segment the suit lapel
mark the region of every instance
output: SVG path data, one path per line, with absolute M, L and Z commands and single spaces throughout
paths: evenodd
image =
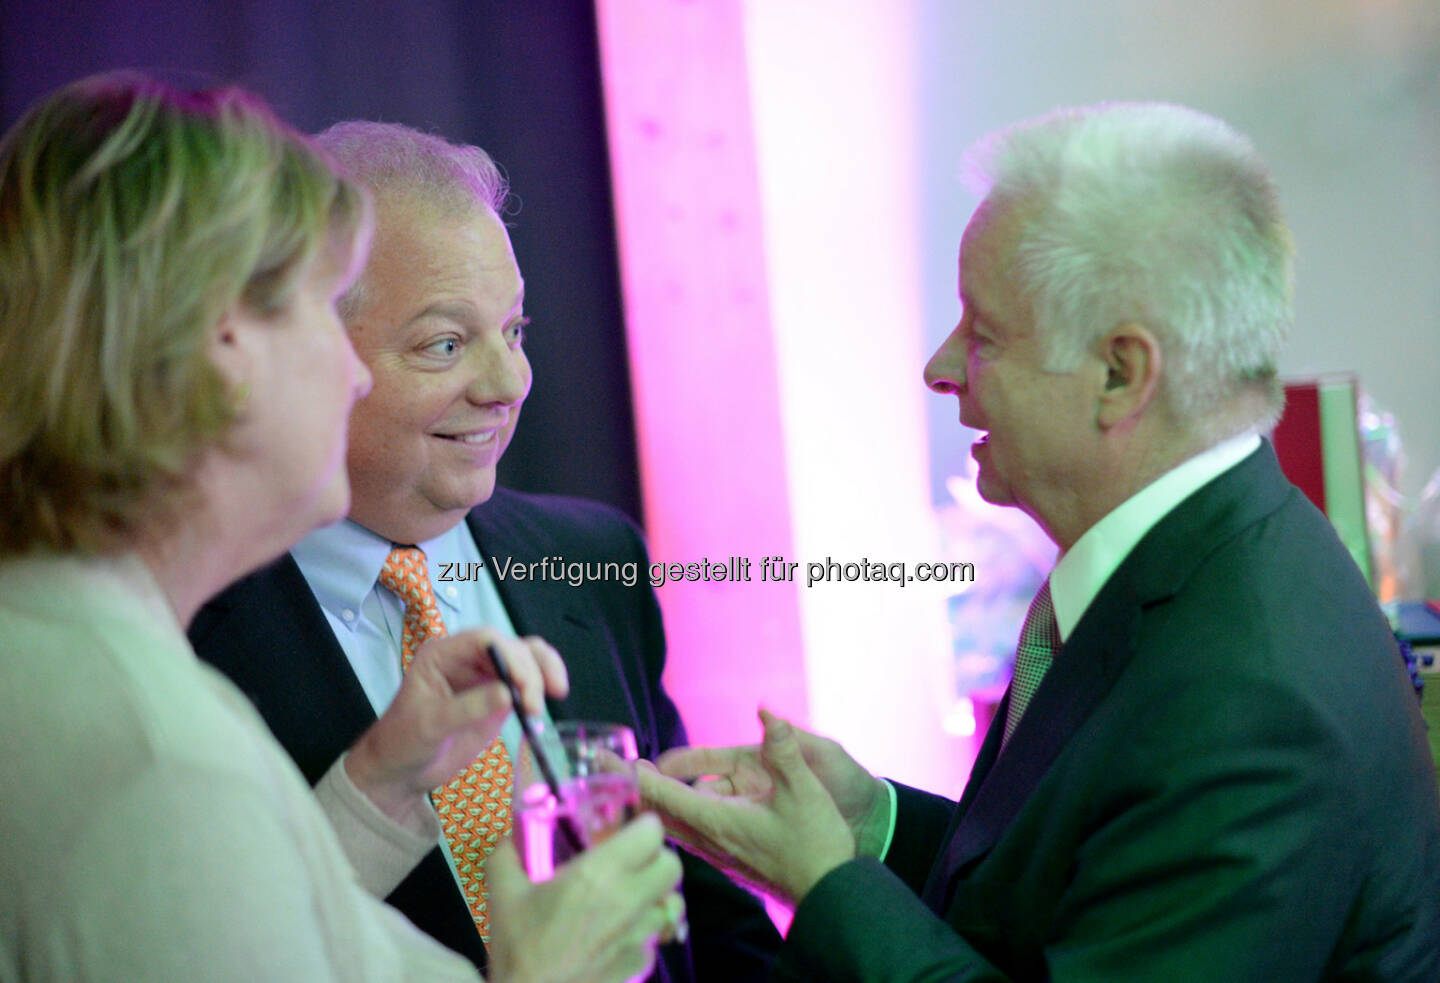
M 927 883 L 925 898 L 936 910 L 942 910 L 957 874 L 993 848 L 1067 744 L 1105 697 L 1134 654 L 1143 610 L 1174 596 L 1202 560 L 1219 543 L 1278 508 L 1294 490 L 1281 473 L 1269 442 L 1237 466 L 1199 489 L 1152 528 L 1104 585 L 1059 653 L 1003 752 L 999 750 L 1001 726 L 992 725 L 957 811 L 951 837 Z M 994 718 L 1003 721 L 1009 693 Z
M 540 635 L 564 657 L 570 684 L 570 695 L 562 701 L 549 701 L 551 716 L 557 719 L 605 719 L 637 726 L 640 718 L 629 690 L 622 684 L 626 677 L 618 661 L 602 612 L 596 609 L 591 590 L 572 587 L 562 580 L 500 578 L 495 561 L 526 565 L 551 556 L 580 561 L 585 558 L 565 555 L 565 546 L 554 539 L 540 512 L 530 509 L 523 515 L 510 505 L 510 492 L 497 488 L 491 500 L 469 513 L 470 529 L 518 635 Z
M 1134 652 L 1134 628 L 1140 610 L 1132 594 L 1120 588 L 1104 590 L 1059 653 L 1004 750 L 999 750 L 1001 726 L 993 726 L 985 744 L 992 755 L 990 768 L 966 789 L 956 829 L 948 847 L 944 875 L 946 884 L 955 872 L 993 847 L 1073 735 L 1101 701 Z M 1005 719 L 997 711 L 996 723 Z

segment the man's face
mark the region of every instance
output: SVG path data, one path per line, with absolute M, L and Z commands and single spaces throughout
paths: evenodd
M 991 503 L 1017 506 L 1035 518 L 1053 537 L 1074 510 L 1074 497 L 1094 423 L 1095 407 L 1086 386 L 1095 374 L 1085 368 L 1067 375 L 1044 371 L 1045 352 L 1034 326 L 1030 307 L 1011 274 L 1018 237 L 1018 225 L 1003 212 L 983 205 L 967 228 L 961 244 L 959 286 L 963 317 L 924 369 L 926 384 L 934 391 L 958 396 L 960 423 L 984 432 L 971 449 L 978 468 L 977 486 L 981 496 Z
M 492 212 L 478 205 L 471 211 L 450 214 L 403 194 L 377 200 L 376 233 L 358 307 L 347 323 L 355 348 L 375 378 L 372 393 L 356 405 L 350 419 L 348 466 L 353 496 L 351 519 L 398 543 L 420 542 L 446 531 L 493 492 L 497 464 L 510 440 L 531 383 L 531 371 L 523 349 L 523 284 L 505 228 Z

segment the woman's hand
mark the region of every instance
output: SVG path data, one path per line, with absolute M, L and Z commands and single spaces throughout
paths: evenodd
M 683 901 L 677 891 L 682 871 L 678 857 L 664 846 L 662 826 L 655 816 L 644 815 L 626 825 L 618 833 L 558 867 L 552 880 L 533 884 L 522 868 L 512 839 L 503 840 L 485 863 L 492 930 L 488 979 L 495 983 L 618 983 L 647 976 L 654 964 L 656 947 L 683 918 Z

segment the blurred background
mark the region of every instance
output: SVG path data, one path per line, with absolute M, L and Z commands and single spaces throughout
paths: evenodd
M 1425 485 L 1440 463 L 1440 7 L 1431 0 L 1093 0 L 1089 4 L 967 0 L 415 0 L 403 3 L 93 0 L 83 4 L 6 0 L 0 7 L 0 122 L 7 126 L 41 93 L 92 71 L 134 66 L 186 85 L 235 83 L 262 93 L 295 126 L 311 132 L 345 117 L 397 120 L 486 148 L 509 173 L 516 201 L 506 218 L 525 279 L 535 385 L 501 474 L 508 485 L 611 501 L 645 526 L 656 562 L 748 565 L 749 578 L 667 582 L 658 588 L 672 643 L 667 680 L 698 742 L 753 740 L 758 702 L 837 737 L 873 769 L 911 783 L 957 794 L 990 705 L 1003 689 L 1023 609 L 1054 553 L 1022 516 L 978 503 L 968 473 L 970 435 L 957 424 L 955 403 L 924 392 L 919 370 L 958 317 L 954 256 L 974 199 L 955 178 L 963 149 L 989 130 L 1063 105 L 1114 99 L 1179 101 L 1223 118 L 1250 136 L 1274 170 L 1298 246 L 1297 325 L 1281 370 L 1290 377 L 1352 372 L 1360 384 L 1362 434 L 1375 446 L 1368 487 L 1390 524 L 1370 544 L 1386 556 L 1393 595 L 1427 594 L 1420 527 L 1440 523 L 1440 483 Z M 936 561 L 947 563 L 944 583 L 878 579 Z

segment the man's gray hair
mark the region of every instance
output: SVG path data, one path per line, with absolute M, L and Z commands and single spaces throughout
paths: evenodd
M 507 181 L 492 158 L 479 147 L 454 144 L 441 137 L 400 124 L 356 120 L 336 123 L 314 137 L 349 176 L 368 187 L 377 198 L 396 192 L 414 194 L 432 204 L 455 208 L 481 203 L 498 215 L 503 214 L 509 193 Z
M 967 175 L 991 205 L 1018 219 L 1021 235 L 1015 258 L 1019 292 L 1029 299 L 1052 372 L 1073 370 L 1084 352 L 1118 324 L 1137 321 L 1157 335 L 1163 354 L 1162 396 L 1179 418 L 1220 436 L 1247 428 L 1272 426 L 1284 402 L 1275 363 L 1293 320 L 1293 249 L 1270 174 L 1250 142 L 1223 122 L 1198 112 L 1174 105 L 1113 103 L 1056 112 L 996 133 L 967 154 Z M 1265 408 L 1243 420 L 1223 416 L 1232 400 L 1247 392 L 1263 395 Z
M 504 214 L 509 196 L 508 182 L 493 159 L 479 147 L 455 144 L 439 136 L 429 134 L 402 124 L 354 120 L 336 123 L 315 136 L 315 141 L 330 154 L 344 174 L 368 188 L 378 202 L 392 195 L 410 195 L 446 214 L 467 214 L 479 205 L 499 216 Z M 361 306 L 367 288 L 363 272 L 340 299 L 337 308 L 347 322 Z

